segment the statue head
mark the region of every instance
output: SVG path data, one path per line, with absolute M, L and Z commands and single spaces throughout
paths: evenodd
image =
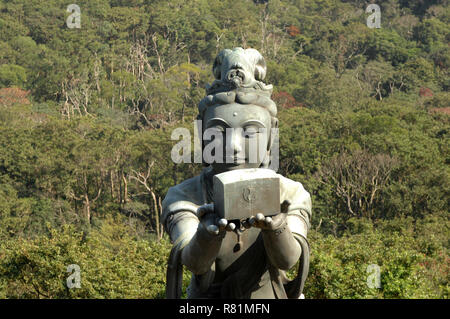
M 258 51 L 254 49 L 236 48 L 232 50 L 227 49 L 220 52 L 214 61 L 213 72 L 216 80 L 207 90 L 208 95 L 199 103 L 199 112 L 198 119 L 202 121 L 202 130 L 204 154 L 211 152 L 214 160 L 207 161 L 213 168 L 216 173 L 237 169 L 249 168 L 268 167 L 271 159 L 271 148 L 274 140 L 273 129 L 278 127 L 277 110 L 276 105 L 270 98 L 272 86 L 267 86 L 259 81 L 265 78 L 266 70 L 264 59 Z

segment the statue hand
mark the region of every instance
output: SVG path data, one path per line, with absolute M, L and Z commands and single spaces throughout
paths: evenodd
M 263 214 L 259 213 L 255 216 L 251 216 L 248 220 L 244 225 L 246 228 L 253 227 L 259 228 L 263 230 L 274 230 L 282 226 L 286 221 L 287 213 L 290 203 L 287 199 L 281 205 L 280 213 L 274 216 L 270 217 L 265 217 Z
M 200 220 L 203 227 L 209 234 L 217 236 L 220 235 L 224 236 L 226 231 L 233 231 L 237 226 L 233 223 L 229 223 L 226 219 L 222 218 L 222 219 L 218 218 L 214 211 L 214 204 L 206 204 L 199 207 L 197 211 L 197 216 Z

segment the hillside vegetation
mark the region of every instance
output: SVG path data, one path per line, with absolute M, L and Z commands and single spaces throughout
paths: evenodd
M 213 81 L 212 64 L 218 51 L 239 46 L 257 48 L 267 60 L 267 82 L 274 85 L 273 99 L 278 103 L 280 126 L 280 174 L 302 183 L 312 196 L 313 216 L 309 237 L 312 251 L 310 273 L 305 290 L 306 298 L 449 298 L 449 272 L 450 128 L 449 115 L 450 13 L 447 0 L 376 0 L 381 9 L 381 29 L 366 26 L 368 0 L 264 0 L 76 0 L 81 10 L 80 28 L 68 28 L 67 1 L 0 0 L 0 298 L 164 298 L 165 272 L 171 245 L 159 222 L 162 200 L 170 187 L 201 172 L 201 164 L 176 164 L 169 158 L 174 144 L 170 135 L 177 126 L 192 130 L 199 100 L 205 95 L 205 85 Z M 68 265 L 77 264 L 81 270 L 81 288 L 67 288 Z M 368 265 L 380 266 L 381 287 L 368 287 Z M 185 285 L 190 277 L 185 271 Z

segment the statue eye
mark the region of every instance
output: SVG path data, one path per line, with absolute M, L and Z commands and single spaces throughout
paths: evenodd
M 225 138 L 224 137 L 225 128 L 220 125 L 217 125 L 209 127 L 203 132 L 204 140 L 207 141 L 211 142 L 217 138 L 221 139 Z
M 226 131 L 225 130 L 222 126 L 218 125 L 216 126 L 212 126 L 214 127 L 208 128 L 213 132 L 218 134 L 222 134 Z
M 245 137 L 250 138 L 252 138 L 256 136 L 259 131 L 258 132 L 258 127 L 254 126 L 255 125 L 252 125 L 245 127 L 244 132 Z

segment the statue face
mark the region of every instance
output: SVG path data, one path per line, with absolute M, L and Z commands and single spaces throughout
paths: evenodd
M 271 114 L 264 108 L 259 106 L 248 104 L 244 105 L 235 103 L 231 104 L 210 106 L 205 111 L 203 121 L 203 130 L 204 150 L 203 155 L 206 162 L 211 164 L 215 172 L 218 173 L 236 169 L 251 168 L 259 168 L 266 157 L 269 144 L 269 140 L 271 128 Z M 212 155 L 208 160 L 208 155 Z

